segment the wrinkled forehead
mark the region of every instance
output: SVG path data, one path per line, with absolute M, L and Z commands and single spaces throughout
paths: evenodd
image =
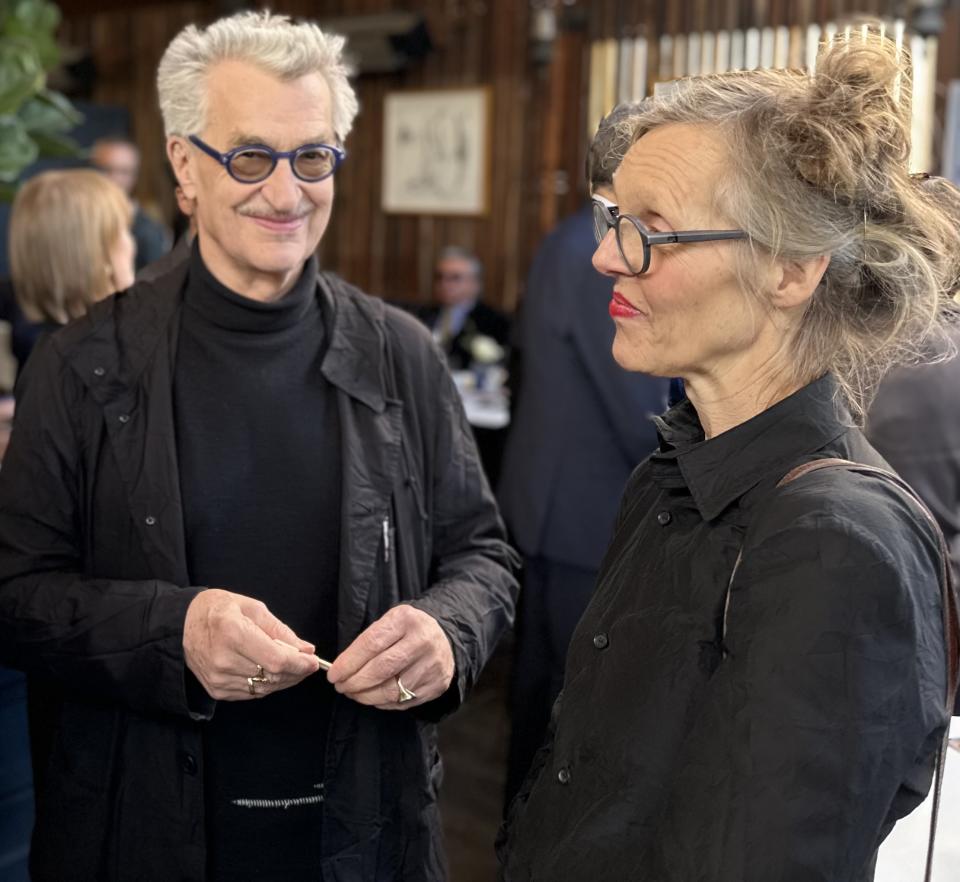
M 334 140 L 331 91 L 325 78 L 320 72 L 311 72 L 292 79 L 280 78 L 248 61 L 232 59 L 219 62 L 209 70 L 206 80 L 206 129 L 215 128 L 220 135 L 226 135 L 234 142 L 252 143 L 250 137 L 278 148 L 288 148 L 315 141 L 329 143 Z
M 653 128 L 638 139 L 628 150 L 613 179 L 617 202 L 624 213 L 637 209 L 652 209 L 660 213 L 670 212 L 678 216 L 710 214 L 714 211 L 717 190 L 729 161 L 726 143 L 716 127 L 700 124 L 672 123 Z

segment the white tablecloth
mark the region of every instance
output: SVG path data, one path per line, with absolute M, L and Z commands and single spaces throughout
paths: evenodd
M 874 882 L 923 882 L 932 802 L 932 794 L 912 813 L 898 822 L 880 849 Z M 933 869 L 933 882 L 960 882 L 960 750 L 952 747 L 948 749 L 943 783 Z M 952 719 L 951 738 L 960 739 L 960 717 Z
M 463 402 L 467 418 L 472 426 L 483 429 L 503 429 L 509 425 L 510 420 L 508 396 L 502 382 L 504 373 L 493 373 L 489 379 L 491 384 L 488 388 L 477 389 L 476 376 L 473 371 L 455 371 L 453 376 Z M 495 371 L 503 370 L 495 367 Z

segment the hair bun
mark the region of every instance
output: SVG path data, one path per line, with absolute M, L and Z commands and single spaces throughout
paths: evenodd
M 883 199 L 885 184 L 898 169 L 906 176 L 910 147 L 910 74 L 908 52 L 873 27 L 865 32 L 859 29 L 839 36 L 821 46 L 814 75 L 810 78 L 802 110 L 795 118 L 797 131 L 792 132 L 801 147 L 796 153 L 798 174 L 815 187 L 832 192 L 835 198 L 864 205 Z

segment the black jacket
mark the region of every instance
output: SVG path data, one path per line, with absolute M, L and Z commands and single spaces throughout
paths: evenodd
M 188 587 L 171 386 L 185 266 L 97 305 L 84 317 L 41 343 L 18 391 L 17 423 L 0 478 L 0 661 L 32 674 L 33 737 L 38 783 L 37 817 L 31 866 L 34 882 L 82 880 L 203 880 L 205 869 L 202 727 L 216 707 L 184 668 L 182 626 L 187 606 L 201 587 Z M 384 713 L 338 697 L 327 742 L 323 843 L 325 882 L 443 879 L 444 869 L 436 805 L 440 771 L 433 720 L 459 705 L 513 614 L 515 565 L 456 393 L 437 350 L 417 322 L 325 274 L 317 286 L 331 343 L 320 370 L 336 389 L 342 437 L 342 555 L 337 624 L 340 649 L 394 604 L 408 601 L 436 617 L 454 646 L 456 678 L 447 695 L 411 713 Z
M 863 882 L 872 879 L 876 849 L 895 822 L 922 801 L 946 722 L 946 672 L 937 538 L 914 504 L 883 478 L 841 469 L 819 471 L 777 490 L 774 485 L 793 467 L 812 458 L 837 457 L 884 465 L 834 400 L 834 383 L 827 376 L 743 424 L 707 441 L 690 402 L 679 403 L 660 423 L 661 448 L 632 476 L 593 599 L 573 636 L 551 741 L 518 799 L 503 856 L 508 882 L 573 882 L 588 879 L 678 882 Z M 741 546 L 744 555 L 725 604 L 731 572 Z
M 960 388 L 960 356 L 945 361 L 897 368 L 885 377 L 871 405 L 865 432 L 871 443 L 924 500 L 936 518 L 952 552 L 956 585 L 960 585 L 960 410 L 957 406 L 957 393 Z M 960 348 L 960 332 L 953 332 L 953 342 Z

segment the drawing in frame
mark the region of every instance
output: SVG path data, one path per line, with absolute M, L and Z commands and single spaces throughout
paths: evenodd
M 490 90 L 484 87 L 462 89 L 446 89 L 394 92 L 386 95 L 384 105 L 383 171 L 382 203 L 384 212 L 401 214 L 482 215 L 488 211 Z

